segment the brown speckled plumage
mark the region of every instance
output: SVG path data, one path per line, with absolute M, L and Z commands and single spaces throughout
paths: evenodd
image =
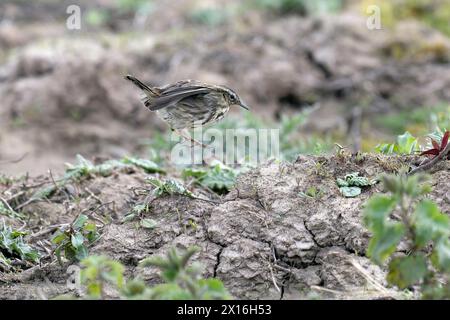
M 161 87 L 149 87 L 133 76 L 128 75 L 124 78 L 132 82 L 144 92 L 145 96 L 143 101 L 145 106 L 150 110 L 156 112 L 161 119 L 168 123 L 171 129 L 178 130 L 194 128 L 203 125 L 211 124 L 220 120 L 226 115 L 231 105 L 239 105 L 248 110 L 248 108 L 233 90 L 224 86 L 214 85 L 204 83 L 194 80 L 184 80 Z

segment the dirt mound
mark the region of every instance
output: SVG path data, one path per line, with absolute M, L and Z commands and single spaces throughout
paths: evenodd
M 27 170 L 34 174 L 44 172 L 48 168 L 62 170 L 61 164 L 71 160 L 77 152 L 89 156 L 117 157 L 129 153 L 145 154 L 144 140 L 152 137 L 152 132 L 164 130 L 166 126 L 143 107 L 139 100 L 139 93 L 121 78 L 124 74 L 131 73 L 154 85 L 160 85 L 184 78 L 194 78 L 208 82 L 225 84 L 235 88 L 258 116 L 280 117 L 316 103 L 322 106 L 311 117 L 305 131 L 309 134 L 334 131 L 345 136 L 352 107 L 362 107 L 364 117 L 394 110 L 437 105 L 450 100 L 448 88 L 450 84 L 449 71 L 450 41 L 438 32 L 414 23 L 399 23 L 395 32 L 388 30 L 367 31 L 364 18 L 350 14 L 344 14 L 339 16 L 315 17 L 290 16 L 266 21 L 259 16 L 255 19 L 242 20 L 243 26 L 227 24 L 218 29 L 189 25 L 182 34 L 155 33 L 120 37 L 100 33 L 88 40 L 85 35 L 61 35 L 50 41 L 40 40 L 17 50 L 18 54 L 0 69 L 0 160 L 18 159 L 27 154 L 20 163 L 2 164 L 1 170 L 17 174 Z
M 90 253 L 105 254 L 120 261 L 126 266 L 128 275 L 139 276 L 150 283 L 160 282 L 156 270 L 137 268 L 138 261 L 146 256 L 164 254 L 171 247 L 184 248 L 196 244 L 202 250 L 193 257 L 204 266 L 204 276 L 220 278 L 235 298 L 267 299 L 286 299 L 303 298 L 311 290 L 332 298 L 374 298 L 396 293 L 387 289 L 372 286 L 373 281 L 384 286 L 384 271 L 370 263 L 365 256 L 369 235 L 361 223 L 361 207 L 372 193 L 380 191 L 378 185 L 371 187 L 355 198 L 343 198 L 336 185 L 336 178 L 355 171 L 371 178 L 415 161 L 413 157 L 403 158 L 366 155 L 362 158 L 340 155 L 332 157 L 300 157 L 293 163 L 268 163 L 239 177 L 235 188 L 216 204 L 179 195 L 158 197 L 152 200 L 148 212 L 143 215 L 156 221 L 156 227 L 150 230 L 136 227 L 136 221 L 121 222 L 134 206 L 143 203 L 152 188 L 145 182 L 146 174 L 138 170 L 115 172 L 106 177 L 93 177 L 82 182 L 71 184 L 54 194 L 48 202 L 34 202 L 23 208 L 24 212 L 30 219 L 27 226 L 36 232 L 27 239 L 39 249 L 47 248 L 51 233 L 56 225 L 70 222 L 81 212 L 94 216 L 102 229 L 102 238 L 90 248 Z M 35 267 L 18 274 L 2 274 L 0 296 L 4 298 L 27 296 L 31 298 L 49 297 L 71 291 L 65 286 L 67 265 L 61 267 L 48 256 L 42 262 L 42 268 Z M 430 197 L 438 202 L 443 212 L 449 212 L 450 200 L 442 194 L 448 173 L 448 163 L 434 174 L 435 187 Z M 16 192 L 26 191 L 15 200 L 23 203 L 31 192 L 22 183 L 2 188 L 2 197 L 7 198 Z M 321 190 L 321 196 L 313 198 L 301 194 L 311 187 Z M 207 198 L 203 190 L 192 188 L 194 194 Z M 30 186 L 43 181 L 37 180 L 24 183 Z M 10 221 L 18 227 L 17 222 Z

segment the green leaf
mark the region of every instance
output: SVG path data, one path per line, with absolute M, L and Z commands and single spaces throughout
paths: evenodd
M 145 291 L 146 289 L 146 285 L 144 281 L 137 279 L 131 279 L 126 282 L 125 286 L 122 291 L 125 297 L 131 299 L 140 297 Z
M 403 257 L 395 258 L 390 262 L 389 267 L 389 272 L 387 277 L 388 282 L 395 285 L 401 289 L 404 289 L 408 287 L 418 283 L 423 280 L 428 270 L 427 266 L 426 259 L 423 254 L 419 254 Z
M 63 246 L 58 246 L 55 250 L 54 252 L 57 258 L 59 264 L 62 265 L 63 263 L 62 264 L 62 259 L 61 252 L 63 248 Z
M 189 177 L 192 177 L 198 179 L 203 177 L 207 174 L 207 170 L 203 168 L 184 168 L 182 172 L 182 178 L 185 179 Z
M 208 278 L 210 279 L 201 279 L 197 282 L 201 288 L 203 293 L 201 297 L 202 300 L 208 300 L 212 299 L 217 300 L 217 299 L 224 300 L 228 300 L 233 298 L 231 296 L 228 292 L 221 281 L 218 279 L 212 278 Z
M 97 225 L 96 227 L 95 223 L 89 222 L 90 223 L 86 223 L 83 228 L 84 231 L 93 232 L 95 232 L 97 229 Z
M 104 177 L 109 176 L 113 173 L 114 170 L 121 169 L 125 169 L 132 168 L 132 166 L 116 160 L 109 160 L 99 165 L 95 166 L 94 170 L 91 170 L 95 173 Z
M 121 219 L 121 223 L 123 223 L 131 221 L 135 219 L 136 217 L 136 213 L 131 213 L 125 216 Z
M 70 261 L 76 261 L 77 259 L 76 257 L 77 253 L 77 249 L 79 248 L 75 248 L 71 245 L 67 245 L 63 247 L 64 249 L 64 254 L 67 260 L 68 259 Z
M 417 139 L 408 132 L 406 132 L 402 135 L 399 135 L 397 138 L 398 149 L 398 153 L 403 154 L 411 154 L 418 150 L 418 144 Z
M 153 229 L 157 226 L 157 222 L 153 219 L 142 219 L 140 222 L 141 227 L 148 229 Z
M 88 220 L 88 217 L 85 215 L 79 215 L 75 221 L 74 222 L 72 226 L 74 230 L 80 230 Z
M 43 199 L 45 198 L 49 198 L 56 190 L 57 189 L 56 186 L 52 185 L 40 189 L 35 192 L 31 197 L 30 199 L 37 200 Z
M 235 184 L 236 179 L 240 172 L 248 171 L 248 168 L 243 168 L 239 170 L 234 169 L 225 165 L 221 163 L 216 163 L 218 164 L 213 165 L 208 168 L 187 168 L 183 170 L 182 177 L 185 179 L 189 177 L 195 178 L 195 183 L 204 187 L 212 190 L 219 194 L 228 193 Z
M 80 261 L 84 259 L 89 255 L 87 247 L 83 245 L 82 245 L 78 247 L 75 253 L 75 257 L 74 258 L 78 261 Z
M 340 189 L 341 194 L 346 197 L 355 197 L 361 194 L 361 187 L 372 186 L 376 181 L 372 181 L 365 177 L 359 176 L 359 172 L 354 172 L 347 175 L 343 179 L 337 177 L 336 182 Z
M 361 194 L 361 188 L 357 187 L 342 187 L 339 189 L 341 193 L 344 197 L 355 197 Z
M 383 154 L 391 154 L 395 153 L 396 147 L 396 145 L 394 144 L 377 144 L 379 145 L 375 146 L 375 151 L 376 151 Z
M 0 251 L 4 251 L 1 253 L 7 253 L 14 257 L 18 257 L 22 260 L 33 262 L 37 262 L 39 258 L 39 253 L 34 249 L 30 246 L 24 242 L 23 237 L 26 233 L 14 230 L 9 226 L 3 225 L 0 231 Z
M 415 244 L 420 248 L 426 246 L 431 240 L 435 240 L 442 237 L 448 237 L 450 234 L 450 220 L 448 216 L 441 213 L 439 209 L 435 203 L 429 200 L 422 200 L 417 206 L 413 216 L 413 227 L 415 231 Z
M 0 266 L 1 266 L 5 267 L 3 268 L 7 270 L 9 269 L 11 265 L 10 266 L 11 262 L 10 259 L 6 258 L 0 250 Z
M 164 284 L 156 285 L 151 289 L 151 293 L 150 295 L 151 299 L 164 300 L 184 300 L 193 299 L 192 294 L 188 291 L 182 288 L 176 283 L 166 283 Z
M 364 208 L 363 213 L 363 220 L 365 224 L 369 230 L 375 233 L 381 231 L 388 217 L 393 210 L 397 202 L 396 198 L 383 195 L 373 195 L 367 202 Z
M 3 201 L 0 200 L 0 215 L 5 215 L 14 219 L 15 218 L 19 219 L 20 220 L 24 219 L 25 217 L 24 215 L 8 208 L 4 205 Z
M 102 287 L 100 283 L 98 282 L 92 282 L 88 284 L 87 289 L 89 296 L 94 299 L 100 299 L 101 297 Z
M 228 167 L 224 166 L 220 164 L 218 164 L 208 171 L 206 175 L 199 180 L 201 185 L 209 188 L 215 191 L 221 192 L 228 191 L 234 186 L 237 175 L 235 171 Z
M 61 243 L 63 241 L 67 239 L 68 239 L 68 238 L 67 234 L 63 232 L 60 232 L 58 233 L 53 237 L 51 241 L 52 241 L 52 243 L 57 245 Z
M 103 273 L 103 277 L 108 281 L 111 283 L 115 284 L 119 289 L 123 287 L 124 280 L 123 278 L 123 274 L 125 270 L 124 266 L 120 263 L 116 261 L 110 260 L 106 260 L 104 263 L 104 268 L 108 270 L 108 271 Z
M 130 164 L 134 165 L 143 169 L 148 173 L 163 173 L 166 172 L 157 165 L 157 164 L 152 161 L 145 159 L 138 159 L 130 157 L 126 157 L 121 161 L 126 164 Z
M 338 186 L 341 187 L 348 187 L 349 185 L 347 181 L 343 179 L 339 178 L 337 178 L 336 181 Z
M 84 241 L 84 237 L 82 233 L 77 232 L 71 235 L 71 243 L 74 248 L 78 249 L 82 246 L 83 246 Z
M 395 251 L 398 244 L 402 238 L 405 232 L 405 227 L 401 223 L 393 222 L 384 222 L 384 225 L 380 229 L 374 230 L 374 233 L 368 247 L 367 254 L 373 261 L 380 265 Z
M 160 195 L 166 194 L 170 195 L 177 194 L 186 195 L 184 196 L 192 197 L 193 195 L 190 191 L 185 188 L 181 183 L 176 180 L 170 179 L 163 182 L 157 179 L 151 178 L 147 179 L 152 185 L 156 187 L 153 191 L 153 195 L 157 197 L 162 196 Z
M 441 238 L 436 242 L 431 259 L 434 266 L 441 271 L 449 273 L 450 271 L 450 242 L 448 238 Z
M 408 132 L 406 132 L 402 135 L 398 135 L 396 143 L 390 144 L 380 144 L 375 147 L 375 151 L 385 154 L 413 154 L 414 152 L 419 150 L 419 145 L 417 139 Z

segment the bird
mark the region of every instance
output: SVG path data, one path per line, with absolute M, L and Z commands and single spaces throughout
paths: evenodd
M 202 126 L 210 125 L 223 119 L 232 105 L 237 105 L 249 111 L 249 108 L 242 100 L 234 90 L 223 85 L 217 85 L 204 83 L 196 80 L 182 80 L 160 87 L 152 87 L 145 84 L 132 75 L 127 75 L 123 78 L 130 81 L 136 86 L 144 92 L 143 103 L 149 110 L 153 111 L 164 121 L 168 124 L 171 129 L 186 138 L 182 131 L 188 129 L 192 129 Z

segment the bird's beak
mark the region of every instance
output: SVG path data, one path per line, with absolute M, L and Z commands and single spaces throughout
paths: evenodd
M 249 108 L 247 104 L 246 104 L 242 101 L 240 101 L 239 106 L 240 106 L 245 109 L 248 110 L 249 110 Z

